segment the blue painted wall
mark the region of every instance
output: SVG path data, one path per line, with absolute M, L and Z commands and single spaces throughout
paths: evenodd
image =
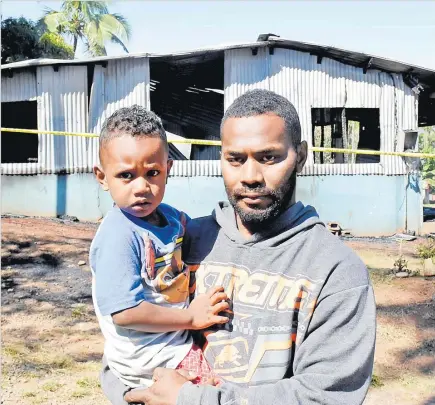
M 338 222 L 344 228 L 349 228 L 355 235 L 368 236 L 389 235 L 404 230 L 407 219 L 408 229 L 420 233 L 422 225 L 422 193 L 419 175 L 405 176 L 367 176 L 361 175 L 335 176 L 308 176 L 298 177 L 297 198 L 306 204 L 313 205 L 318 211 L 322 220 L 326 222 L 333 221 Z M 1 192 L 2 212 L 21 215 L 54 217 L 63 214 L 77 217 L 81 220 L 94 221 L 102 217 L 112 205 L 110 195 L 100 189 L 92 174 L 17 176 L 2 176 L 2 188 Z M 227 199 L 222 178 L 218 177 L 170 177 L 164 202 L 170 204 L 194 217 L 210 214 L 217 201 Z

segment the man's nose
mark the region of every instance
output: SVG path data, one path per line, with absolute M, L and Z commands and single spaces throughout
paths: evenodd
M 264 183 L 264 179 L 262 169 L 260 164 L 256 161 L 252 159 L 248 159 L 243 165 L 242 168 L 241 179 L 241 183 L 251 186 Z

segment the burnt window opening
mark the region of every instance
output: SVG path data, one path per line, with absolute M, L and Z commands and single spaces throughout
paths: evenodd
M 150 60 L 150 98 L 151 110 L 161 117 L 163 123 L 169 139 L 185 138 L 212 141 L 220 141 L 220 125 L 224 110 L 224 58 L 223 53 L 215 53 L 207 55 L 183 57 L 170 60 Z M 182 160 L 220 160 L 220 147 L 215 146 L 172 143 L 170 147 L 170 155 L 173 159 Z
M 375 108 L 312 108 L 312 144 L 316 147 L 371 150 L 380 151 L 380 124 L 379 109 Z M 314 163 L 318 164 L 347 163 L 380 163 L 380 155 L 363 155 L 347 154 L 331 152 L 314 152 Z
M 89 65 L 87 65 L 87 93 L 88 111 L 88 115 L 89 113 L 91 98 L 91 94 L 93 82 L 95 67 L 94 63 Z
M 38 163 L 38 145 L 39 147 L 38 135 L 34 134 L 1 132 L 1 163 Z M 7 128 L 34 129 L 38 129 L 37 124 L 37 101 L 22 101 L 18 102 L 1 102 L 1 126 Z

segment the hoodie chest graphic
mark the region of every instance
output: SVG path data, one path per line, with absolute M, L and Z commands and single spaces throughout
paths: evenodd
M 217 374 L 225 379 L 236 383 L 253 385 L 276 381 L 283 379 L 293 360 L 294 348 L 303 338 L 316 303 L 322 280 L 312 280 L 300 274 L 294 277 L 261 270 L 254 270 L 228 263 L 209 262 L 192 267 L 196 280 L 196 293 L 200 294 L 215 286 L 223 286 L 231 301 L 232 316 L 229 324 L 212 328 L 205 333 L 207 340 L 205 355 Z
M 318 291 L 323 282 L 322 280 L 312 280 L 301 274 L 291 277 L 283 274 L 260 270 L 253 270 L 230 263 L 204 263 L 196 267 L 195 273 L 197 294 L 204 293 L 209 289 L 216 286 L 223 286 L 233 305 L 242 308 L 260 309 L 274 312 L 283 313 L 298 311 L 311 311 L 314 307 Z

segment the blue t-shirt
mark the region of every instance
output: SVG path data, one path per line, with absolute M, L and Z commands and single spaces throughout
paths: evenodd
M 165 204 L 161 204 L 157 211 L 166 219 L 166 225 L 161 227 L 153 225 L 140 218 L 135 217 L 115 207 L 107 214 L 100 226 L 91 245 L 90 254 L 90 263 L 93 275 L 93 298 L 95 310 L 105 339 L 105 354 L 110 368 L 124 383 L 132 387 L 150 385 L 153 371 L 157 367 L 175 368 L 187 354 L 191 346 L 191 339 L 187 331 L 178 331 L 167 333 L 147 333 L 121 327 L 113 323 L 112 314 L 138 305 L 144 301 L 157 305 L 168 306 L 184 309 L 189 306 L 189 292 L 190 274 L 183 262 L 181 249 L 186 223 L 189 219 L 186 215 Z

